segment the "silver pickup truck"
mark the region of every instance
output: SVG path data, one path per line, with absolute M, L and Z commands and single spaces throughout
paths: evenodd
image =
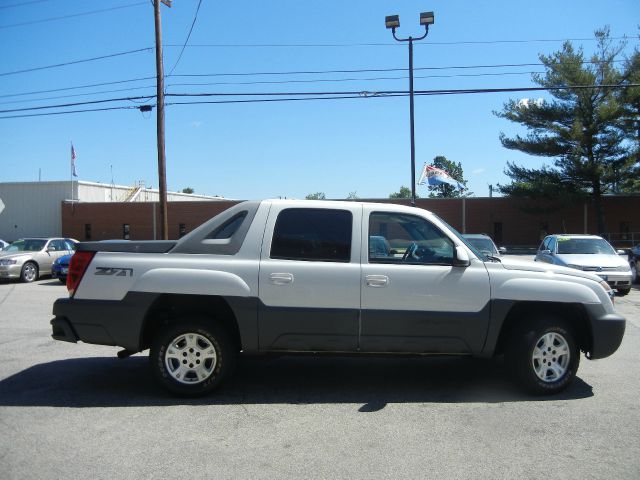
M 473 248 L 455 230 L 429 211 L 391 204 L 320 201 L 267 200 L 260 202 L 243 202 L 218 215 L 178 241 L 118 242 L 82 242 L 71 262 L 67 285 L 71 296 L 54 302 L 53 339 L 123 347 L 120 358 L 149 348 L 151 369 L 162 386 L 179 395 L 200 395 L 215 389 L 232 371 L 238 355 L 272 352 L 380 355 L 417 355 L 444 354 L 489 357 L 503 354 L 516 380 L 528 391 L 539 394 L 559 392 L 574 379 L 582 350 L 590 360 L 606 357 L 616 351 L 623 338 L 626 320 L 615 312 L 611 287 L 594 274 L 557 266 L 487 256 Z

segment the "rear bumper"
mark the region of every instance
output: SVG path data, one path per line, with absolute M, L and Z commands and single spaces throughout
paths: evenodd
M 78 336 L 68 320 L 64 317 L 57 317 L 52 319 L 50 323 L 52 327 L 52 338 L 56 340 L 70 342 L 75 344 L 79 340 Z
M 142 330 L 146 313 L 157 297 L 157 294 L 137 293 L 130 293 L 123 300 L 117 301 L 93 300 L 81 300 L 70 298 L 62 298 L 55 301 L 53 308 L 54 317 L 51 321 L 53 339 L 62 341 L 73 342 L 82 341 L 86 343 L 115 346 L 120 346 L 131 351 L 139 351 L 140 347 Z
M 590 322 L 592 337 L 592 343 L 588 358 L 593 359 L 605 358 L 613 354 L 619 347 L 622 341 L 624 335 L 626 324 L 625 318 L 617 314 L 607 313 L 601 305 L 588 305 L 587 310 Z
M 68 272 L 68 266 L 61 267 L 57 267 L 55 265 L 52 269 L 51 274 L 53 278 L 58 278 L 63 280 L 66 279 Z

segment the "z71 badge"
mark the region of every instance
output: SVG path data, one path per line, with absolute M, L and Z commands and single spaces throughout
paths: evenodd
M 96 267 L 95 275 L 121 276 L 133 276 L 133 269 L 129 268 L 125 268 L 103 267 Z

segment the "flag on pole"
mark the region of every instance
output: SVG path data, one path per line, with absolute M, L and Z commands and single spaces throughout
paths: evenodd
M 75 163 L 76 157 L 76 153 L 72 143 L 71 146 L 71 166 L 72 174 L 74 177 L 78 177 L 76 170 L 76 161 Z
M 432 165 L 428 165 L 425 163 L 418 183 L 421 185 L 427 184 L 431 186 L 435 186 L 441 184 L 446 184 L 451 185 L 460 189 L 464 189 L 465 186 L 450 176 L 447 172 Z

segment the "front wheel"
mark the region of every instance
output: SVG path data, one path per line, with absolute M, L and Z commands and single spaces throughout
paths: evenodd
M 511 336 L 506 352 L 506 361 L 517 381 L 524 389 L 533 394 L 554 394 L 563 390 L 573 381 L 579 365 L 580 357 L 580 352 L 575 339 L 575 334 L 566 321 L 558 317 L 547 315 L 532 317 L 525 321 L 521 327 L 515 328 Z
M 231 372 L 235 364 L 236 352 L 226 330 L 216 323 L 205 320 L 194 319 L 182 321 L 169 325 L 161 330 L 156 336 L 151 347 L 149 358 L 153 373 L 158 382 L 166 389 L 175 394 L 183 396 L 197 396 L 206 394 L 216 389 Z
M 21 281 L 26 283 L 30 283 L 38 279 L 38 266 L 33 262 L 26 262 L 21 269 L 21 273 L 20 277 Z
M 630 292 L 630 288 L 626 288 L 628 289 L 617 289 L 617 292 L 618 296 L 625 296 L 629 294 Z

